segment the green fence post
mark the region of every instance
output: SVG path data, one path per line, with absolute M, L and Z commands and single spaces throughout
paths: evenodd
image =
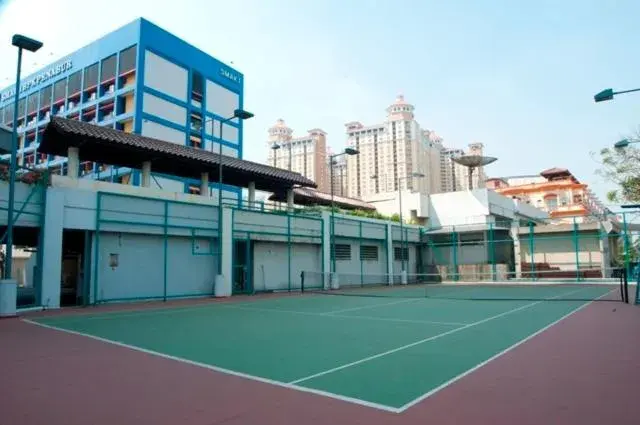
M 321 228 L 320 237 L 321 261 L 322 283 L 323 281 L 322 289 L 324 289 L 324 282 L 326 270 L 325 267 L 325 246 L 324 241 L 325 221 L 323 220 L 321 221 L 320 222 L 320 230 Z
M 43 175 L 43 179 L 38 182 L 41 187 L 42 192 L 41 201 L 41 214 L 39 218 L 38 251 L 37 249 L 38 255 L 36 265 L 37 274 L 34 281 L 35 291 L 35 300 L 36 306 L 42 305 L 42 287 L 43 269 L 42 271 L 44 252 L 44 242 L 45 222 L 46 210 L 47 188 L 49 177 L 49 173 L 47 169 Z M 85 253 L 86 251 L 86 245 L 85 247 Z
M 626 213 L 622 213 L 623 217 L 623 238 L 624 260 L 624 267 L 627 273 L 627 276 L 633 276 L 630 269 L 629 246 L 628 229 L 626 217 Z
M 452 233 L 451 236 L 453 244 L 453 256 L 452 260 L 453 266 L 453 279 L 454 281 L 458 281 L 459 277 L 458 270 L 458 234 L 455 229 L 455 225 L 452 229 Z
M 575 217 L 573 219 L 573 238 L 575 254 L 576 270 L 576 280 L 579 281 L 581 280 L 580 275 L 579 251 L 579 241 L 578 224 Z
M 494 227 L 493 223 L 489 223 L 489 250 L 491 269 L 492 279 L 494 282 L 497 278 L 497 268 L 495 259 L 495 255 L 494 232 Z
M 288 261 L 288 290 L 290 293 L 291 289 L 291 215 L 288 211 L 287 214 L 287 239 Z
M 254 293 L 253 288 L 252 275 L 253 261 L 251 257 L 251 253 L 250 244 L 251 243 L 250 232 L 246 232 L 245 249 L 245 271 L 244 275 L 245 283 L 244 293 Z
M 96 305 L 98 304 L 98 288 L 99 266 L 99 252 L 100 230 L 100 217 L 101 209 L 102 193 L 98 191 L 97 196 L 96 212 L 95 237 L 94 269 L 93 292 L 93 304 Z
M 529 239 L 530 261 L 530 275 L 533 280 L 537 280 L 536 271 L 535 260 L 534 249 L 535 251 L 534 236 L 534 223 L 529 221 Z
M 361 286 L 364 286 L 363 264 L 362 247 L 362 221 L 358 221 L 359 227 L 359 247 L 360 267 L 360 274 Z
M 163 301 L 166 302 L 167 301 L 168 269 L 168 211 L 169 205 L 168 201 L 164 201 L 164 214 L 163 237 L 163 263 L 164 261 L 163 270 Z

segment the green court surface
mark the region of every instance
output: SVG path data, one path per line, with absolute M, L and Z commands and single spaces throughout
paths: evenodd
M 40 318 L 33 321 L 39 324 L 103 339 L 133 348 L 303 391 L 308 391 L 398 413 L 493 357 L 537 333 L 599 297 L 615 292 L 616 287 L 583 287 L 577 286 L 559 288 L 536 299 L 475 300 L 415 297 L 399 290 L 388 297 L 362 296 L 296 295 L 171 308 Z

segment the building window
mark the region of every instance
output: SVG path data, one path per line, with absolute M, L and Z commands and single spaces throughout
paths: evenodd
M 137 49 L 135 45 L 120 52 L 118 74 L 119 78 L 118 87 L 121 88 L 127 87 L 133 85 L 135 82 L 135 72 Z
M 69 110 L 79 105 L 82 87 L 81 88 L 82 80 L 82 76 L 81 71 L 79 71 L 69 76 L 68 82 L 68 86 Z
M 98 64 L 96 63 L 84 69 L 84 94 L 83 101 L 85 102 L 95 100 L 97 95 L 98 75 Z
M 24 117 L 26 109 L 26 102 L 25 98 L 23 98 L 19 100 L 18 107 L 18 119 L 20 119 Z
M 374 245 L 362 245 L 360 248 L 360 260 L 363 261 L 378 261 L 378 246 Z
M 117 58 L 115 54 L 101 61 L 101 67 L 101 95 L 110 94 L 115 92 L 115 78 L 116 74 Z
M 409 254 L 408 247 L 394 247 L 394 260 L 397 261 L 408 261 Z
M 336 244 L 331 246 L 332 256 L 337 260 L 346 261 L 351 259 L 351 245 L 347 244 Z
M 548 210 L 551 211 L 556 210 L 558 207 L 558 201 L 557 196 L 553 196 L 545 197 L 545 203 Z
M 119 69 L 119 75 L 122 76 L 125 74 L 135 70 L 136 62 L 136 57 L 137 49 L 135 45 L 131 47 L 126 49 L 120 52 Z
M 27 100 L 27 115 L 30 117 L 37 112 L 38 97 L 38 93 L 34 93 L 30 95 L 29 96 Z
M 192 103 L 200 108 L 203 97 L 204 89 L 204 80 L 201 74 L 196 71 L 192 71 L 192 90 L 191 97 Z

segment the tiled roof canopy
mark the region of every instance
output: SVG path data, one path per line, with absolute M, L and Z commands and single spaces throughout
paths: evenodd
M 151 161 L 151 172 L 160 173 L 199 180 L 202 172 L 209 172 L 209 181 L 218 182 L 219 155 L 213 152 L 168 142 L 74 120 L 54 117 L 46 127 L 43 140 L 38 148 L 39 152 L 67 157 L 68 147 L 79 147 L 79 156 L 81 161 L 88 161 L 139 169 L 144 161 Z M 274 192 L 280 192 L 295 185 L 310 187 L 316 187 L 315 183 L 300 174 L 261 164 L 222 155 L 223 183 L 240 187 L 247 187 L 250 181 L 256 182 L 256 189 Z
M 304 188 L 296 188 L 294 191 L 294 203 L 298 205 L 318 205 L 331 206 L 331 195 L 326 193 L 320 192 L 314 189 Z M 334 204 L 338 207 L 351 210 L 363 210 L 374 211 L 375 207 L 372 205 L 363 201 L 356 199 L 338 196 L 334 196 Z M 280 194 L 274 194 L 268 199 L 274 201 L 285 201 L 287 198 Z

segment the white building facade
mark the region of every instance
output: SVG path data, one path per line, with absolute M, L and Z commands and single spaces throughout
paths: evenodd
M 414 106 L 405 101 L 401 94 L 387 109 L 387 119 L 381 124 L 366 126 L 359 122 L 350 122 L 346 124 L 347 146 L 359 150 L 359 155 L 347 156 L 348 196 L 365 200 L 376 195 L 404 190 L 425 194 L 431 193 L 440 186 L 440 170 L 439 155 L 440 149 L 436 143 L 428 138 L 414 118 Z M 411 173 L 419 173 L 425 176 L 421 178 L 412 178 Z
M 325 193 L 330 191 L 327 163 L 327 150 L 326 133 L 322 130 L 317 128 L 309 130 L 306 136 L 294 138 L 292 129 L 287 126 L 283 119 L 279 119 L 269 130 L 268 144 L 269 150 L 267 164 L 275 167 L 297 172 L 314 181 L 318 186 L 318 190 Z

